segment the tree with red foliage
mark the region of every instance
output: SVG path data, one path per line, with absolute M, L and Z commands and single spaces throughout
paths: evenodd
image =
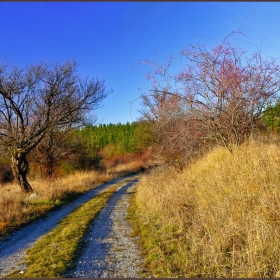
M 223 42 L 212 49 L 207 49 L 204 45 L 198 44 L 187 49 L 181 52 L 181 58 L 186 58 L 187 62 L 186 67 L 179 74 L 172 76 L 167 74 L 171 64 L 171 61 L 165 66 L 159 66 L 153 62 L 152 65 L 155 66 L 155 71 L 149 73 L 148 78 L 152 83 L 152 90 L 154 94 L 146 94 L 142 95 L 145 107 L 149 108 L 149 112 L 155 115 L 147 101 L 148 95 L 158 99 L 157 94 L 161 98 L 166 95 L 175 96 L 184 103 L 188 113 L 184 120 L 191 120 L 194 127 L 194 131 L 206 139 L 214 140 L 231 151 L 233 145 L 240 145 L 248 140 L 260 120 L 262 112 L 272 99 L 277 98 L 280 88 L 280 67 L 275 59 L 268 59 L 264 58 L 259 50 L 250 55 L 246 50 L 234 47 L 230 44 L 228 39 L 234 32 L 227 36 Z M 176 85 L 176 87 L 170 87 L 171 84 Z M 166 111 L 169 116 L 171 116 L 170 112 Z M 182 130 L 176 130 L 178 134 Z M 161 81 L 165 83 L 164 87 Z
M 231 151 L 233 145 L 239 145 L 247 141 L 253 132 L 261 117 L 262 112 L 272 99 L 277 97 L 280 87 L 279 79 L 280 75 L 280 67 L 275 59 L 266 59 L 261 55 L 261 51 L 257 51 L 250 55 L 246 50 L 233 47 L 228 41 L 228 36 L 221 44 L 211 50 L 207 50 L 205 46 L 199 44 L 181 52 L 181 56 L 187 58 L 188 63 L 187 67 L 177 75 L 177 82 L 181 83 L 183 90 L 183 96 L 187 99 L 196 117 L 207 131 L 208 136 L 214 139 Z

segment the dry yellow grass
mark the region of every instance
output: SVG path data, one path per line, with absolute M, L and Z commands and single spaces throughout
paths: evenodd
M 25 194 L 21 192 L 19 187 L 15 184 L 9 184 L 1 186 L 0 209 L 0 236 L 4 235 L 21 226 L 29 222 L 58 205 L 65 203 L 70 199 L 76 196 L 76 195 L 105 182 L 110 180 L 119 175 L 120 174 L 115 174 L 103 173 L 95 171 L 89 172 L 78 172 L 74 174 L 52 181 L 34 180 L 30 180 L 30 182 L 36 195 L 33 199 L 29 199 L 30 194 Z
M 142 232 L 142 240 L 144 248 L 148 251 L 148 262 L 156 277 L 280 277 L 280 243 L 279 239 L 280 225 L 280 147 L 276 144 L 264 144 L 257 142 L 234 149 L 233 154 L 219 147 L 178 174 L 174 169 L 165 167 L 144 176 L 138 186 L 135 201 L 137 207 L 136 214 L 140 222 L 138 226 Z

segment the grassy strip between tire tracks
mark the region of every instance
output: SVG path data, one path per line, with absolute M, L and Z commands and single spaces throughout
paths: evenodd
M 82 248 L 84 246 L 81 240 L 85 234 L 91 222 L 96 218 L 99 213 L 106 205 L 111 196 L 115 193 L 120 186 L 134 179 L 134 178 L 127 179 L 113 186 L 100 194 L 81 206 L 67 217 L 63 219 L 59 225 L 53 230 L 47 234 L 32 248 L 27 250 L 26 262 L 29 267 L 23 273 L 19 271 L 14 272 L 6 276 L 6 278 L 34 278 L 38 277 L 42 278 L 51 278 L 64 277 L 66 272 L 74 267 L 74 262 Z

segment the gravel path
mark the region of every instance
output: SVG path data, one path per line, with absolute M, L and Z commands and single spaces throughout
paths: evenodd
M 53 229 L 61 220 L 72 212 L 79 206 L 89 200 L 114 184 L 121 182 L 129 177 L 125 177 L 127 178 L 122 178 L 113 180 L 107 183 L 101 185 L 89 191 L 74 201 L 66 205 L 55 211 L 51 212 L 43 218 L 39 219 L 31 224 L 27 226 L 22 229 L 15 232 L 7 237 L 0 239 L 0 278 L 13 270 L 24 270 L 26 267 L 23 262 L 25 254 L 25 250 L 32 247 L 37 241 L 47 233 Z
M 130 237 L 132 230 L 128 220 L 126 219 L 130 196 L 131 196 L 135 187 L 137 179 L 123 185 L 109 201 L 107 205 L 101 212 L 98 217 L 90 227 L 88 234 L 85 236 L 84 241 L 86 244 L 85 250 L 78 260 L 76 269 L 68 274 L 67 277 L 80 278 L 129 278 L 149 277 L 151 276 L 140 268 L 144 260 L 140 255 L 140 251 L 135 243 L 136 237 Z

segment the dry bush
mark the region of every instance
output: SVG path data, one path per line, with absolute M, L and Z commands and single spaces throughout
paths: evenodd
M 105 168 L 109 174 L 115 174 L 115 176 L 121 177 L 132 173 L 146 170 L 151 165 L 155 162 L 152 147 L 147 147 L 149 148 L 146 148 L 145 152 L 139 153 L 129 153 L 122 155 L 116 155 L 109 159 L 104 158 L 103 160 L 102 158 L 102 163 Z
M 8 162 L 0 164 L 0 184 L 3 184 L 11 182 L 14 180 L 14 177 L 12 173 L 11 164 L 10 162 Z
M 153 244 L 149 258 L 151 267 L 154 267 L 154 275 L 164 277 L 280 277 L 280 264 L 279 260 L 280 250 L 279 234 L 280 226 L 280 148 L 276 143 L 265 144 L 258 141 L 235 149 L 231 153 L 224 148 L 218 148 L 191 165 L 179 174 L 174 169 L 165 167 L 143 176 L 137 190 L 136 201 L 141 222 L 149 227 L 149 234 L 145 238 L 154 239 Z

